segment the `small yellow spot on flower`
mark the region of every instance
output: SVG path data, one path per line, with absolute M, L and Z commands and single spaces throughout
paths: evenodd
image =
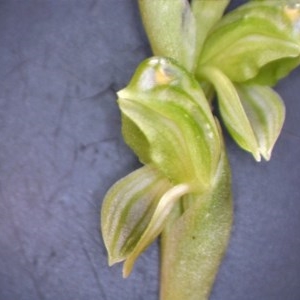
M 165 71 L 161 68 L 160 67 L 157 71 L 156 69 L 155 76 L 155 82 L 160 85 L 169 84 L 173 79 L 173 78 L 167 75 Z

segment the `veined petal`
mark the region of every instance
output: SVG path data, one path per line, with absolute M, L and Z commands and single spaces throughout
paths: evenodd
M 223 120 L 228 130 L 234 139 L 239 145 L 241 147 L 247 151 L 251 152 L 256 160 L 260 161 L 259 147 L 254 133 L 250 123 L 235 87 L 231 81 L 219 70 L 215 68 L 211 67 L 207 67 L 202 69 L 201 76 L 213 84 L 217 92 L 220 111 Z
M 172 60 L 154 57 L 142 63 L 127 88 L 123 89 L 118 93 L 119 99 L 118 101 L 123 115 L 123 134 L 127 143 L 136 153 L 143 163 L 151 163 L 171 180 L 176 185 L 186 181 L 194 185 L 196 189 L 203 191 L 209 185 L 217 167 L 221 149 L 221 140 L 218 128 L 207 101 L 198 83 L 184 70 Z
M 279 95 L 272 89 L 268 87 L 260 86 L 236 85 L 237 91 L 254 132 L 259 146 L 259 150 L 262 156 L 267 160 L 269 160 L 271 156 L 272 150 L 281 131 L 285 117 L 285 107 L 283 102 Z
M 135 261 L 137 258 L 145 249 L 162 231 L 164 227 L 166 221 L 172 209 L 178 200 L 184 195 L 190 192 L 190 187 L 186 184 L 181 184 L 176 186 L 175 186 L 166 192 L 159 201 L 154 213 L 146 229 L 133 250 L 127 258 L 124 264 L 123 271 L 123 276 L 126 277 L 130 274 Z
M 161 198 L 166 192 L 172 188 L 170 182 L 152 167 L 148 166 L 144 166 L 128 175 L 114 184 L 106 195 L 102 206 L 101 215 L 101 225 L 103 238 L 109 255 L 109 265 L 125 260 L 135 248 L 152 219 Z M 145 246 L 148 241 L 144 241 Z
M 294 6 L 292 7 L 288 6 L 287 1 L 250 1 L 227 15 L 219 22 L 207 39 L 204 45 L 198 66 L 197 72 L 201 72 L 201 68 L 205 65 L 217 67 L 233 81 L 238 82 L 243 82 L 251 80 L 253 83 L 262 82 L 270 84 L 274 84 L 279 79 L 284 76 L 299 64 L 300 48 L 300 6 Z

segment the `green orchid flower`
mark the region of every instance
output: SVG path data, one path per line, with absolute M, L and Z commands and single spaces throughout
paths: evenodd
M 270 159 L 272 150 L 278 137 L 284 122 L 285 107 L 279 96 L 265 85 L 272 85 L 287 74 L 300 63 L 300 7 L 296 2 L 286 1 L 251 1 L 225 16 L 213 29 L 204 44 L 196 72 L 197 79 L 210 82 L 214 87 L 217 93 L 221 116 L 227 128 L 234 139 L 242 148 L 252 153 L 257 162 L 263 156 L 266 160 Z M 241 93 L 235 88 L 238 82 L 240 90 L 248 90 L 248 96 L 241 99 Z M 254 98 L 260 93 L 260 100 L 263 104 L 250 108 L 256 102 Z M 268 121 L 257 126 L 258 115 Z M 256 114 L 249 113 L 250 110 Z
M 155 57 L 144 61 L 137 70 L 128 87 L 118 93 L 123 123 L 123 133 L 125 140 L 137 154 L 142 162 L 146 165 L 117 182 L 106 195 L 102 210 L 102 227 L 103 235 L 109 254 L 110 264 L 125 260 L 123 272 L 124 277 L 128 276 L 137 257 L 158 235 L 165 231 L 170 215 L 176 211 L 181 216 L 189 215 L 197 220 L 199 214 L 203 214 L 207 209 L 205 202 L 218 201 L 220 199 L 208 200 L 215 198 L 216 188 L 224 177 L 229 181 L 230 173 L 224 171 L 222 167 L 225 163 L 226 157 L 218 123 L 212 114 L 210 107 L 196 80 L 173 60 Z M 226 218 L 218 232 L 223 233 L 218 241 L 209 245 L 219 257 L 225 249 L 219 245 L 226 243 L 227 239 L 223 241 L 222 236 L 228 236 L 231 223 L 231 214 L 225 209 Z M 198 236 L 205 228 L 201 221 L 198 227 L 188 227 L 184 230 L 192 236 Z M 194 248 L 186 242 L 182 244 L 186 253 Z M 215 264 L 209 264 L 214 269 L 210 273 L 215 274 Z M 229 198 L 225 205 L 230 206 L 231 202 Z M 199 246 L 205 240 L 198 239 Z M 224 205 L 219 203 L 218 211 Z M 189 240 L 194 244 L 193 239 Z
M 125 140 L 136 153 L 144 164 L 151 163 L 174 183 L 188 182 L 194 190 L 204 191 L 211 182 L 218 164 L 221 150 L 220 136 L 218 126 L 203 92 L 199 87 L 197 81 L 173 60 L 169 59 L 154 57 L 142 63 L 128 86 L 118 93 L 120 106 L 123 118 L 123 135 Z M 137 131 L 139 139 L 134 138 Z

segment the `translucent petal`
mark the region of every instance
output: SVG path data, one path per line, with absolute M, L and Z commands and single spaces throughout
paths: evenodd
M 237 90 L 246 113 L 255 134 L 259 146 L 259 150 L 262 156 L 267 160 L 269 160 L 271 156 L 272 150 L 281 131 L 285 117 L 285 106 L 279 95 L 271 88 L 262 86 L 257 86 L 237 85 Z
M 102 206 L 101 215 L 101 225 L 103 238 L 109 255 L 109 265 L 125 260 L 135 248 L 138 242 L 148 226 L 153 215 L 161 198 L 172 186 L 169 181 L 153 168 L 149 166 L 144 166 L 115 183 L 107 193 Z
M 259 147 L 254 133 L 248 118 L 235 87 L 231 81 L 219 70 L 211 67 L 207 67 L 202 69 L 201 76 L 205 79 L 211 82 L 214 86 L 217 92 L 219 107 L 222 118 L 227 128 L 234 140 L 238 143 L 240 147 L 247 151 L 251 152 L 256 160 L 260 162 L 260 156 Z
M 186 184 L 182 184 L 175 186 L 166 192 L 160 200 L 146 229 L 133 250 L 127 258 L 124 264 L 123 271 L 123 276 L 126 277 L 130 274 L 134 263 L 137 258 L 145 249 L 162 231 L 164 227 L 166 221 L 172 209 L 178 200 L 184 195 L 190 192 L 190 187 Z
M 201 190 L 206 189 L 215 173 L 220 155 L 221 143 L 220 134 L 208 103 L 198 83 L 185 71 L 172 60 L 156 57 L 145 61 L 141 64 L 128 87 L 118 93 L 120 106 L 123 117 L 123 134 L 127 143 L 136 153 L 143 163 L 151 163 L 175 184 L 185 182 L 194 183 L 196 189 Z
M 256 76 L 260 82 L 270 83 L 274 84 L 279 79 L 284 76 L 299 64 L 300 46 L 300 36 L 299 23 L 300 7 L 289 8 L 285 1 L 251 1 L 226 15 L 218 24 L 205 42 L 198 67 L 197 72 L 201 72 L 201 68 L 205 65 L 213 66 L 220 69 L 223 73 L 233 81 L 240 82 L 251 80 L 255 83 Z M 291 62 L 286 64 L 287 59 Z M 263 74 L 259 73 L 263 70 Z M 273 67 L 266 67 L 269 65 Z

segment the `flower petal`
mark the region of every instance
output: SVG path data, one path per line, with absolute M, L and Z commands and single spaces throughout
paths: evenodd
M 203 50 L 198 67 L 198 72 L 201 72 L 201 68 L 205 65 L 217 67 L 233 81 L 240 82 L 251 80 L 255 83 L 255 78 L 258 77 L 260 82 L 269 83 L 274 83 L 279 79 L 290 71 L 299 64 L 300 46 L 300 32 L 299 23 L 300 7 L 296 6 L 292 9 L 287 5 L 287 1 L 251 1 L 225 16 L 214 29 L 204 44 Z M 271 70 L 267 65 L 272 64 Z M 263 74 L 259 73 L 263 67 Z M 286 64 L 287 60 L 291 61 Z
M 182 196 L 186 194 L 190 191 L 190 187 L 186 184 L 181 184 L 176 186 L 175 186 L 166 192 L 159 201 L 157 206 L 149 223 L 149 224 L 141 237 L 135 247 L 129 255 L 126 260 L 124 264 L 123 271 L 123 276 L 126 277 L 130 274 L 134 263 L 136 259 L 145 249 L 162 231 L 164 227 L 166 220 L 173 208 L 176 203 Z
M 260 161 L 259 147 L 254 133 L 250 123 L 235 87 L 231 81 L 219 70 L 215 68 L 211 67 L 207 67 L 202 69 L 201 76 L 213 84 L 217 92 L 220 112 L 225 125 L 233 138 L 239 145 L 243 149 L 252 153 L 254 157 L 257 161 Z
M 120 106 L 123 117 L 123 134 L 127 143 L 137 154 L 143 163 L 151 163 L 164 174 L 176 185 L 183 182 L 194 183 L 195 189 L 204 190 L 209 185 L 217 167 L 221 148 L 221 140 L 217 124 L 211 112 L 210 107 L 198 83 L 185 71 L 172 60 L 161 58 L 152 58 L 141 64 L 128 87 L 118 93 Z
M 109 255 L 109 265 L 125 260 L 133 250 L 147 227 L 155 211 L 160 199 L 166 191 L 172 188 L 172 184 L 153 168 L 149 166 L 144 166 L 115 183 L 107 193 L 102 206 L 101 215 L 101 225 L 103 238 Z
M 258 86 L 236 85 L 237 91 L 248 118 L 250 122 L 258 142 L 260 154 L 267 160 L 270 159 L 273 147 L 281 131 L 285 117 L 285 107 L 283 102 L 279 95 L 271 88 L 263 86 Z

